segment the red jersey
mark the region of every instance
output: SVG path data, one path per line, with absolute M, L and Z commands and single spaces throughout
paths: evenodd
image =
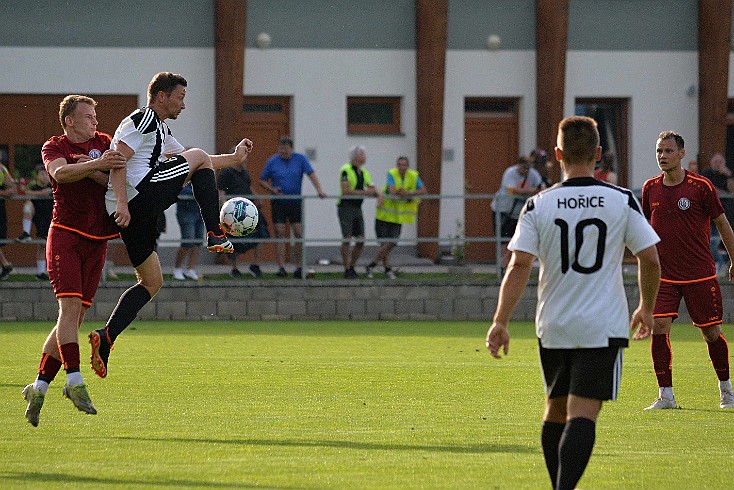
M 54 200 L 52 226 L 69 230 L 91 239 L 98 240 L 104 240 L 115 238 L 119 235 L 119 229 L 106 211 L 104 197 L 107 189 L 88 177 L 75 182 L 59 184 L 53 177 L 51 181 Z M 44 164 L 48 169 L 48 164 L 59 158 L 64 158 L 68 164 L 76 164 L 75 155 L 84 154 L 93 159 L 99 158 L 110 147 L 111 137 L 105 133 L 95 132 L 95 136 L 86 142 L 80 143 L 72 143 L 65 135 L 52 137 L 43 145 L 42 154 Z
M 680 184 L 673 186 L 663 185 L 663 173 L 646 181 L 642 190 L 642 211 L 662 240 L 657 245 L 661 266 L 661 280 L 668 282 L 694 282 L 716 276 L 716 268 L 709 245 L 711 221 L 721 215 L 724 211 L 716 190 L 711 181 L 704 177 L 684 170 L 685 174 L 684 180 Z

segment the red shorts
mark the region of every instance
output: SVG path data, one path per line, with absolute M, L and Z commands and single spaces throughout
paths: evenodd
M 46 250 L 46 256 L 50 281 L 52 285 L 57 298 L 68 297 L 80 297 L 83 305 L 87 307 L 91 305 L 97 290 L 106 258 L 107 240 L 91 240 L 71 231 L 52 226 L 49 231 Z
M 659 291 L 654 310 L 654 317 L 672 317 L 674 321 L 678 316 L 678 311 L 681 299 L 684 299 L 693 324 L 698 327 L 706 327 L 723 323 L 722 293 L 717 278 L 715 276 L 700 281 L 680 284 L 661 281 Z

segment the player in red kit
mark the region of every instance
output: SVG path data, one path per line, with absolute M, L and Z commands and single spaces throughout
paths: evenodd
M 669 337 L 672 323 L 678 316 L 679 301 L 684 300 L 694 325 L 699 328 L 707 344 L 709 355 L 719 381 L 720 408 L 734 408 L 734 397 L 729 371 L 729 346 L 721 330 L 723 312 L 721 291 L 716 272 L 716 266 L 710 250 L 710 222 L 714 223 L 730 256 L 734 251 L 734 233 L 726 217 L 715 187 L 708 179 L 683 169 L 681 163 L 685 155 L 684 140 L 680 135 L 671 131 L 663 131 L 658 137 L 656 149 L 657 161 L 661 174 L 645 182 L 642 192 L 643 212 L 662 240 L 657 244 L 661 265 L 661 282 L 654 312 L 655 323 L 652 334 L 651 353 L 659 387 L 659 396 L 648 409 L 667 409 L 678 408 L 672 386 L 672 350 Z M 729 279 L 734 281 L 734 270 L 729 266 Z
M 44 164 L 51 178 L 54 201 L 52 221 L 48 235 L 46 253 L 49 277 L 59 304 L 59 319 L 44 343 L 36 381 L 24 387 L 23 394 L 28 403 L 25 416 L 32 425 L 38 426 L 40 411 L 50 383 L 63 365 L 67 375 L 67 381 L 62 391 L 64 396 L 70 399 L 79 410 L 91 414 L 96 414 L 96 410 L 90 399 L 79 370 L 80 360 L 78 330 L 95 295 L 105 261 L 108 240 L 119 236 L 118 228 L 106 212 L 104 202 L 109 170 L 124 168 L 125 159 L 121 152 L 109 150 L 111 138 L 107 135 L 96 131 L 97 124 L 94 99 L 79 95 L 69 95 L 60 103 L 59 118 L 65 134 L 52 137 L 43 145 L 42 154 Z

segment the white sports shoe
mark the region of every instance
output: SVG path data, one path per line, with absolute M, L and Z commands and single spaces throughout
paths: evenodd
M 676 403 L 675 399 L 670 399 L 659 397 L 648 407 L 645 408 L 645 410 L 673 409 L 679 408 Z
M 720 397 L 720 408 L 734 408 L 734 392 L 730 390 L 722 390 Z
M 199 277 L 197 273 L 194 269 L 188 269 L 184 274 L 185 277 L 192 280 L 197 281 L 198 281 Z
M 185 281 L 186 278 L 185 277 L 183 273 L 182 269 L 175 269 L 173 273 L 173 279 L 181 281 Z

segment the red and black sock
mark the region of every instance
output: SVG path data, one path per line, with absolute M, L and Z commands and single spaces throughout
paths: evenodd
M 214 170 L 210 168 L 201 168 L 193 173 L 191 179 L 194 197 L 198 204 L 207 232 L 211 232 L 217 236 L 222 234 L 219 222 L 219 197 Z
M 725 381 L 730 378 L 729 359 L 729 353 L 728 344 L 723 334 L 720 334 L 718 338 L 713 342 L 707 342 L 708 352 L 719 381 Z
M 40 380 L 50 384 L 54 380 L 62 365 L 61 361 L 52 357 L 52 356 L 47 353 L 42 353 L 41 359 L 40 359 L 37 378 Z
M 653 364 L 659 387 L 672 387 L 672 350 L 669 339 L 669 334 L 652 334 L 651 349 Z
M 79 372 L 80 362 L 80 351 L 78 342 L 62 344 L 59 349 L 63 363 L 64 368 L 67 373 L 72 372 Z

